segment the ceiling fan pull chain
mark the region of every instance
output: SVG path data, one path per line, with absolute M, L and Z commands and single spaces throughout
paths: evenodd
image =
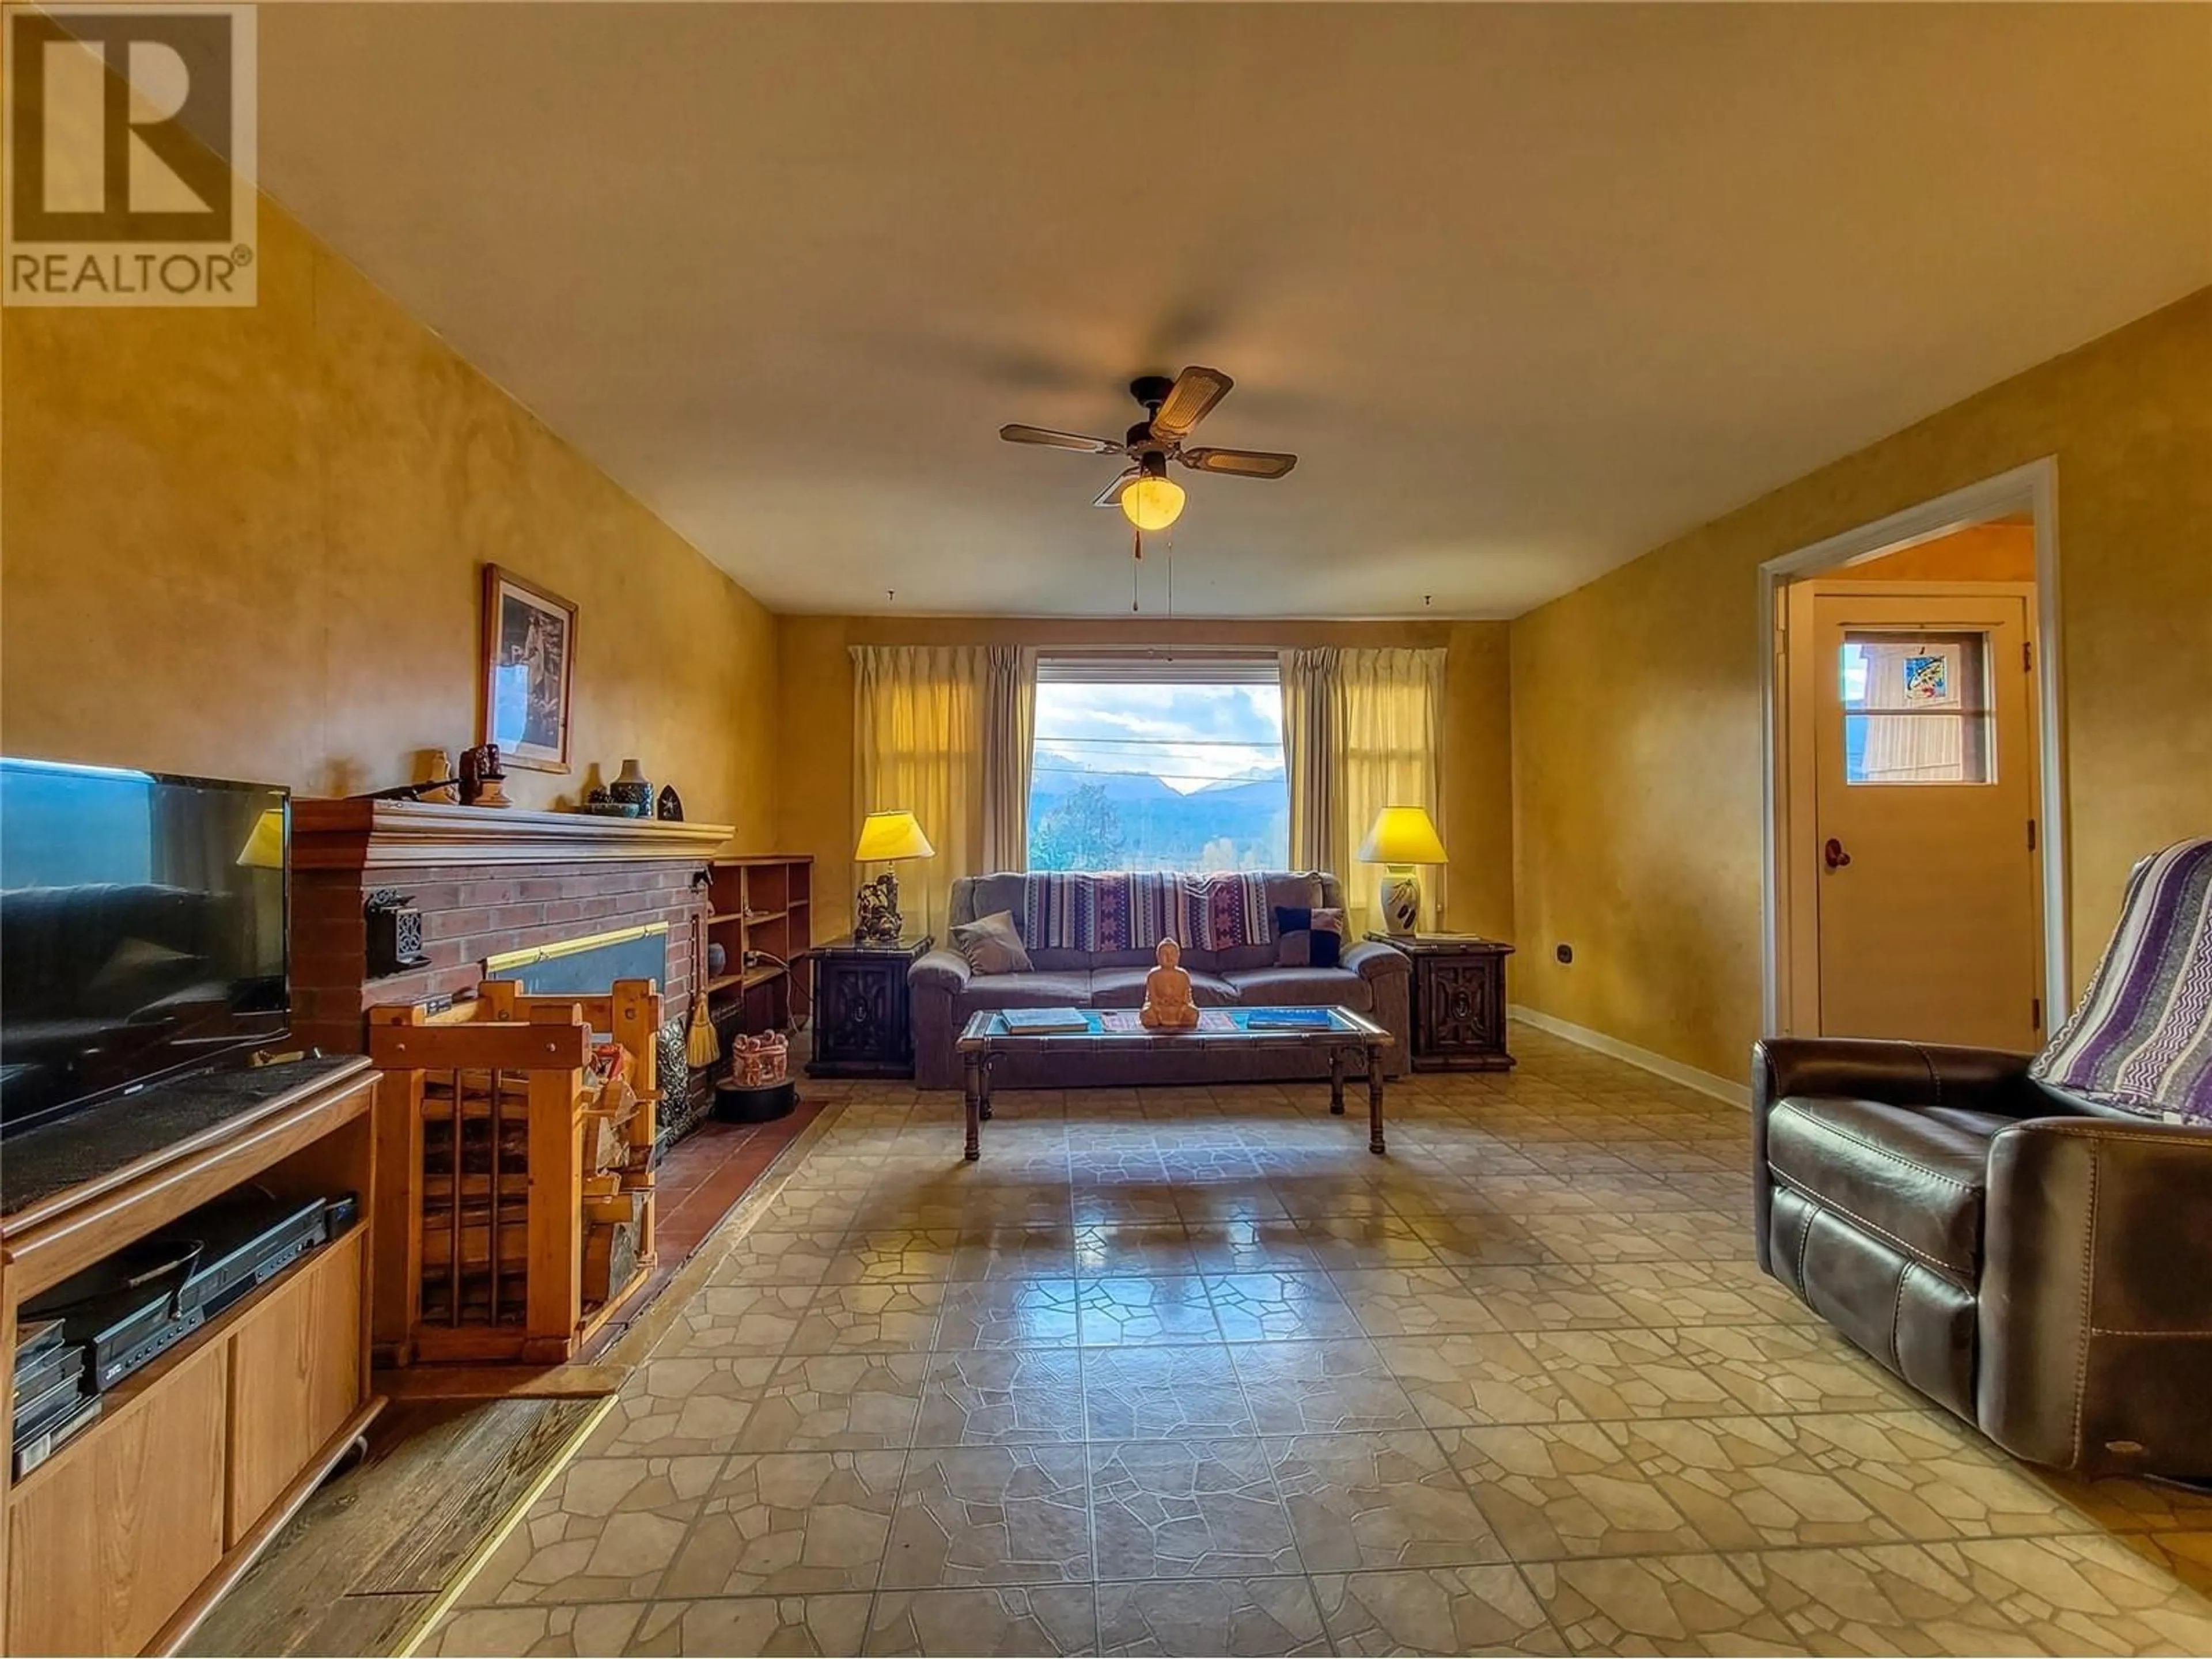
M 1139 613 L 1140 607 L 1139 578 L 1141 567 L 1140 562 L 1132 562 L 1132 614 Z M 1134 533 L 1137 544 L 1137 561 L 1141 561 L 1141 531 Z

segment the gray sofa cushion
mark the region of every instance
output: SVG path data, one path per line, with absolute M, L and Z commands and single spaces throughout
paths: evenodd
M 1373 987 L 1356 970 L 1346 968 L 1306 967 L 1266 967 L 1229 970 L 1223 976 L 1235 990 L 1238 1001 L 1249 1006 L 1340 1006 L 1364 1012 L 1373 1007 Z
M 955 998 L 956 1007 L 963 1015 L 984 1009 L 1087 1006 L 1091 1001 L 1091 975 L 1088 971 L 1062 971 L 973 975 Z
M 1145 987 L 1151 968 L 1099 968 L 1091 974 L 1091 1006 L 1095 1007 L 1127 1009 L 1142 1007 L 1145 997 Z M 1215 975 L 1194 971 L 1190 975 L 1194 1000 L 1199 1007 L 1233 1006 L 1237 1000 L 1236 990 L 1227 981 Z
M 998 974 L 1033 971 L 1035 966 L 1024 947 L 1017 921 L 1010 912 L 996 912 L 969 923 L 957 925 L 951 929 L 952 945 L 978 973 Z

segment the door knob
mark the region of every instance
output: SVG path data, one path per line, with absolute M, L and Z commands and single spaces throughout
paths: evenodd
M 1839 840 L 1831 836 L 1826 842 L 1823 851 L 1824 862 L 1827 870 L 1832 872 L 1850 865 L 1851 861 L 1850 854 L 1844 848 Z

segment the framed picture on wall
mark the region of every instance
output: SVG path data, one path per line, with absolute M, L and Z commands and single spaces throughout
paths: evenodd
M 550 772 L 569 771 L 570 721 L 577 611 L 574 605 L 498 566 L 484 566 L 483 741 L 497 744 L 504 763 Z

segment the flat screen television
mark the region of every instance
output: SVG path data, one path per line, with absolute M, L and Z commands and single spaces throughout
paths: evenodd
M 83 1106 L 191 1072 L 241 1063 L 246 1054 L 278 1041 L 289 1031 L 289 793 L 283 787 L 0 758 L 0 1138 L 50 1121 Z

